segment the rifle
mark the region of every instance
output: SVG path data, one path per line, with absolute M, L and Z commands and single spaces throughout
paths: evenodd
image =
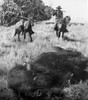
M 29 18 L 21 16 L 18 17 L 25 20 L 28 20 Z

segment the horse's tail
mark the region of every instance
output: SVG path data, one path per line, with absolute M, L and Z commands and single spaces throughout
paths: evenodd
M 58 26 L 56 22 L 54 29 L 56 32 L 58 30 Z
M 14 35 L 15 37 L 18 32 L 17 29 L 15 29 L 15 33 Z
M 21 33 L 21 31 L 18 27 L 16 30 L 15 28 L 15 32 L 14 36 L 16 36 L 16 35 Z

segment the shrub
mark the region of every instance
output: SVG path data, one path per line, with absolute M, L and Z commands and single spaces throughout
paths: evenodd
M 7 81 L 5 79 L 1 78 L 0 81 L 0 100 L 16 100 L 15 94 L 14 94 L 13 90 L 9 89 L 7 83 Z
M 1 24 L 3 25 L 7 25 L 7 26 L 15 24 L 16 22 L 20 20 L 20 19 L 19 15 L 20 16 L 28 17 L 29 15 L 34 16 L 34 19 L 38 21 L 43 20 L 50 19 L 51 18 L 51 14 L 52 8 L 44 5 L 44 3 L 40 0 L 5 0 L 4 4 L 2 6 L 3 9 L 2 12 L 0 16 L 1 16 Z
M 81 83 L 73 85 L 68 88 L 65 88 L 66 96 L 68 99 L 66 100 L 88 100 L 88 82 L 83 82 L 85 83 Z

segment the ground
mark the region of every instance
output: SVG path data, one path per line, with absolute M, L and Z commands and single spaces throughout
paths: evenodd
M 58 39 L 58 38 L 55 33 L 54 29 L 55 23 L 55 19 L 53 16 L 50 20 L 46 21 L 39 22 L 35 22 L 33 29 L 33 31 L 36 33 L 32 35 L 33 39 L 33 42 L 30 43 L 30 40 L 28 35 L 27 33 L 27 38 L 28 39 L 24 40 L 22 34 L 21 37 L 21 41 L 19 42 L 17 37 L 18 36 L 14 37 L 15 27 L 18 27 L 16 26 L 20 24 L 18 23 L 15 25 L 10 27 L 6 27 L 0 26 L 0 75 L 1 75 L 0 77 L 4 75 L 8 73 L 15 65 L 16 64 L 22 64 L 26 62 L 32 63 L 39 55 L 43 53 L 52 52 L 54 51 L 53 47 L 55 46 L 60 47 L 66 50 L 68 50 L 77 51 L 82 53 L 84 57 L 88 57 L 88 50 L 87 52 L 88 44 L 87 46 L 88 38 L 88 24 L 84 23 L 72 23 L 72 21 L 68 27 L 69 33 L 66 33 L 65 36 L 65 40 L 62 40 L 62 38 Z
M 36 22 L 33 28 L 33 29 L 35 33 L 32 37 L 33 37 L 33 42 L 31 43 L 29 42 L 29 38 L 27 33 L 27 38 L 24 42 L 23 36 L 21 34 L 21 42 L 18 41 L 17 37 L 18 36 L 14 37 L 15 27 L 18 27 L 16 26 L 20 24 L 18 23 L 15 25 L 10 27 L 6 27 L 0 26 L 0 53 L 1 57 L 0 58 L 0 69 L 2 70 L 4 69 L 6 71 L 10 70 L 14 65 L 16 63 L 22 63 L 26 61 L 27 59 L 30 63 L 32 61 L 39 55 L 43 52 L 53 51 L 51 50 L 52 46 L 56 46 L 61 47 L 65 49 L 75 50 L 80 51 L 83 55 L 87 57 L 88 55 L 87 48 L 88 48 L 87 44 L 88 38 L 88 26 L 87 24 L 75 23 L 70 24 L 70 26 L 68 26 L 69 33 L 67 33 L 65 34 L 66 38 L 67 39 L 63 41 L 61 38 L 59 40 L 55 33 L 54 28 L 55 23 L 55 19 L 54 17 L 50 19 L 51 20 L 40 22 Z

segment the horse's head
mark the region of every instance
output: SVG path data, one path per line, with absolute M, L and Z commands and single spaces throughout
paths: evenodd
M 65 19 L 65 21 L 68 25 L 71 19 L 70 16 L 66 16 Z
M 31 26 L 34 26 L 34 20 L 33 16 L 30 16 L 28 19 L 29 24 L 31 24 Z
M 31 21 L 31 26 L 34 26 L 34 19 L 33 15 L 30 19 Z

